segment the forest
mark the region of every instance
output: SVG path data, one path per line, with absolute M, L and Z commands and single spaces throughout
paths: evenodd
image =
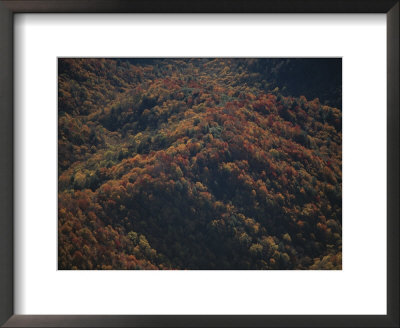
M 342 64 L 341 59 L 249 58 L 58 58 L 58 270 L 342 270 L 342 265 Z

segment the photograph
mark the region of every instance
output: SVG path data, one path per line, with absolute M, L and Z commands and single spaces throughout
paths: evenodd
M 58 125 L 58 201 L 57 254 L 58 270 L 342 270 L 342 57 L 288 58 L 202 58 L 75 58 L 59 57 L 57 81 Z
M 399 327 L 399 53 L 399 28 L 400 0 L 220 1 L 149 0 L 143 1 L 0 0 L 0 109 L 2 116 L 0 123 L 0 251 L 0 327 L 288 327 Z

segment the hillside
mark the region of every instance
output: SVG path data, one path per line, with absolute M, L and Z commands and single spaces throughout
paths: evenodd
M 312 76 L 303 76 L 305 63 L 275 59 L 59 59 L 58 132 L 59 199 L 58 218 L 58 269 L 341 269 L 342 217 L 342 183 L 341 86 L 341 75 L 325 74 L 336 61 L 322 61 Z M 307 99 L 306 96 L 321 94 L 320 98 Z M 278 72 L 293 72 L 291 76 Z

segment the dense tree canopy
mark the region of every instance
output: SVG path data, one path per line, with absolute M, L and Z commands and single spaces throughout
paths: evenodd
M 275 59 L 59 59 L 59 127 L 58 154 L 59 158 L 58 259 L 59 269 L 341 269 L 342 217 L 341 194 L 342 174 L 341 95 L 340 86 L 341 80 L 330 67 L 341 67 L 337 60 L 312 64 L 322 68 L 312 76 L 303 75 L 308 63 Z M 306 99 L 320 94 L 321 98 Z

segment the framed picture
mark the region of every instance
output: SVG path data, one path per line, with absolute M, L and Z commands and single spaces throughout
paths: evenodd
M 6 327 L 54 327 L 243 326 L 288 327 L 313 326 L 398 327 L 399 198 L 399 1 L 244 1 L 187 3 L 183 1 L 4 1 L 0 2 L 1 121 L 0 194 L 0 323 Z

